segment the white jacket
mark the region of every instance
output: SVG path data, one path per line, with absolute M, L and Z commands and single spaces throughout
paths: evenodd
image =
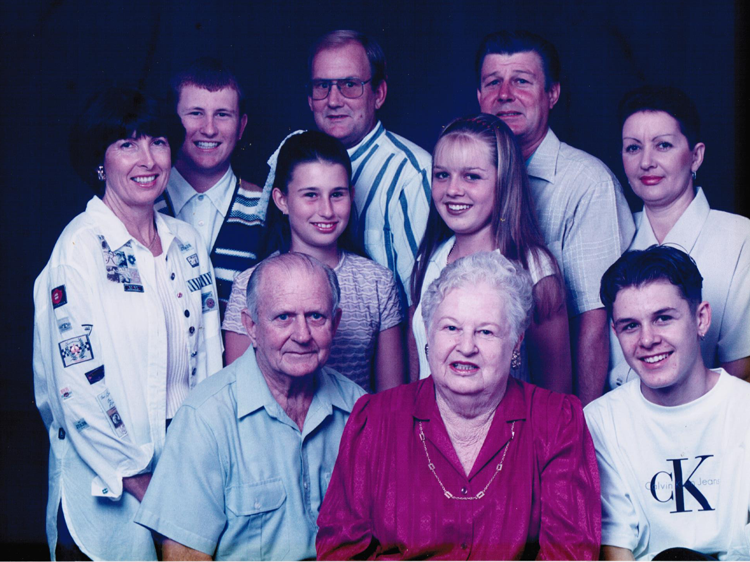
M 122 478 L 154 470 L 165 441 L 167 349 L 166 323 L 155 280 L 155 260 L 166 258 L 166 269 L 174 283 L 174 295 L 185 309 L 183 327 L 188 333 L 191 387 L 222 368 L 222 348 L 219 325 L 219 311 L 211 264 L 198 234 L 190 225 L 155 212 L 156 222 L 164 253 L 156 258 L 129 234 L 123 224 L 100 199 L 94 196 L 83 213 L 66 226 L 34 287 L 35 317 L 33 370 L 36 402 L 50 437 L 49 492 L 47 511 L 47 532 L 52 560 L 57 540 L 57 512 L 60 501 L 71 534 L 82 551 L 92 559 L 157 559 L 150 533 L 131 521 L 140 503 L 123 489 Z

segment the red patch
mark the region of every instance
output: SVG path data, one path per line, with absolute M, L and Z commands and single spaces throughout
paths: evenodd
M 64 284 L 60 286 L 55 288 L 51 292 L 51 299 L 53 308 L 57 308 L 66 304 L 67 304 L 67 298 Z

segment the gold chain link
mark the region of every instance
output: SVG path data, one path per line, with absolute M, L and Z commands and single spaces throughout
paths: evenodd
M 428 463 L 428 467 L 436 478 L 444 494 L 448 499 L 459 500 L 478 500 L 484 497 L 487 490 L 499 473 L 501 472 L 508 448 L 515 435 L 514 431 L 515 421 L 511 424 L 511 437 L 509 441 L 505 446 L 501 460 L 496 467 L 496 470 L 484 489 L 475 496 L 471 497 L 463 497 L 454 495 L 446 489 L 436 472 L 434 464 L 432 463 L 426 446 L 426 442 L 421 420 L 418 425 L 420 430 L 419 437 L 422 442 Z

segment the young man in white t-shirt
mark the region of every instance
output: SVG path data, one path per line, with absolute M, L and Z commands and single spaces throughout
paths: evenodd
M 629 366 L 638 374 L 640 380 L 633 380 L 591 403 L 584 411 L 595 444 L 600 471 L 602 502 L 602 555 L 604 559 L 750 559 L 750 385 L 720 369 L 706 369 L 699 344 L 711 324 L 710 304 L 701 300 L 702 278 L 693 260 L 685 252 L 666 246 L 652 246 L 646 250 L 626 252 L 602 277 L 601 296 Z

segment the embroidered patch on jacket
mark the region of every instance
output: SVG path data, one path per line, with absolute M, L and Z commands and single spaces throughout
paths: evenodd
M 192 247 L 190 243 L 184 243 L 186 244 L 181 244 L 179 245 L 179 249 L 184 253 L 192 249 Z
M 85 373 L 85 375 L 89 383 L 90 384 L 94 384 L 100 381 L 104 378 L 105 375 L 104 366 L 102 365 L 90 371 Z
M 216 301 L 211 290 L 208 292 L 202 293 L 201 298 L 202 296 L 202 312 L 205 313 L 215 309 L 216 307 Z
M 70 321 L 68 317 L 64 317 L 57 320 L 58 328 L 59 332 L 62 333 L 64 332 L 72 329 L 72 326 Z
M 106 272 L 106 276 L 109 281 L 123 284 L 125 291 L 143 293 L 143 287 L 139 272 L 136 265 L 136 259 L 130 241 L 125 244 L 118 250 L 112 251 L 108 243 L 104 237 L 99 234 L 99 239 Z
M 207 286 L 211 285 L 212 281 L 211 273 L 206 273 L 195 278 L 188 280 L 187 283 L 191 291 L 192 292 L 197 291 Z
M 73 394 L 72 390 L 68 387 L 64 387 L 66 388 L 59 389 L 60 395 L 62 399 L 62 400 L 66 401 L 72 398 Z
M 88 428 L 89 426 L 85 419 L 81 418 L 82 419 L 77 420 L 74 425 L 76 429 L 80 432 Z
M 80 363 L 92 360 L 94 356 L 91 347 L 90 341 L 88 335 L 81 335 L 63 341 L 58 344 L 61 357 L 65 368 Z
M 127 436 L 128 434 L 125 426 L 113 400 L 110 395 L 109 390 L 106 390 L 97 396 L 97 399 L 102 410 L 104 412 L 108 419 L 109 424 L 114 433 L 120 438 Z
M 186 259 L 190 265 L 194 268 L 199 266 L 199 260 L 197 254 L 193 254 L 191 255 L 186 257 Z
M 53 309 L 59 308 L 61 306 L 67 304 L 67 297 L 66 292 L 65 285 L 61 285 L 51 290 L 51 298 Z

